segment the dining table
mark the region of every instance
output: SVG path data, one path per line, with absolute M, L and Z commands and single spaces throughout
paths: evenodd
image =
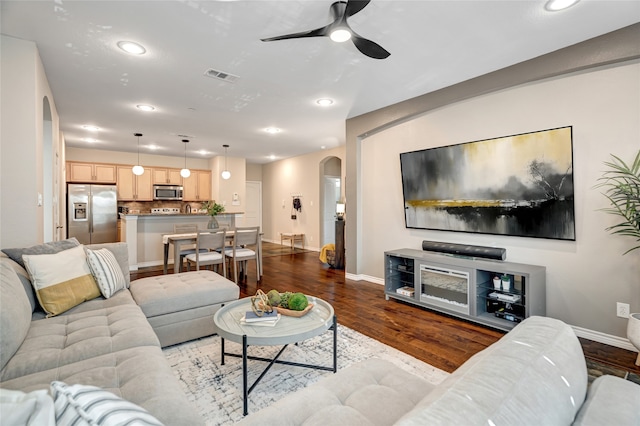
M 174 273 L 178 273 L 182 272 L 182 263 L 180 260 L 181 247 L 195 244 L 197 239 L 197 233 L 182 233 L 178 234 L 166 234 L 162 236 L 162 240 L 164 247 L 163 274 L 168 274 L 169 245 L 174 245 Z M 257 252 L 258 256 L 259 274 L 261 278 L 262 275 L 262 251 L 261 247 L 262 233 L 259 233 Z M 226 239 L 228 242 L 232 242 L 235 234 L 235 230 L 226 230 Z M 178 265 L 177 272 L 175 265 Z

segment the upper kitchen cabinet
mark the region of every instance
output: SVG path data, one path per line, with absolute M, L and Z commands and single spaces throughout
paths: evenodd
M 154 168 L 150 170 L 152 171 L 152 176 L 153 184 L 161 184 L 182 185 L 182 178 L 180 174 L 180 169 L 174 169 Z
M 72 162 L 70 161 L 66 163 L 67 167 L 67 182 L 82 183 L 95 183 L 116 184 L 117 171 L 116 173 L 117 166 L 113 164 L 92 163 Z
M 205 201 L 211 199 L 211 171 L 199 170 L 191 170 L 191 175 L 187 178 L 183 178 L 183 201 Z
M 117 166 L 117 197 L 119 201 L 153 201 L 152 180 L 152 171 L 146 168 L 142 175 L 138 176 L 134 175 L 132 171 L 132 166 Z

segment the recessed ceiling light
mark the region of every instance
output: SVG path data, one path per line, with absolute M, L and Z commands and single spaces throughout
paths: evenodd
M 90 143 L 94 143 L 98 141 L 97 140 L 92 138 L 83 138 L 83 141 Z
M 324 145 L 320 147 L 322 150 L 326 149 L 326 145 L 325 147 Z
M 156 145 L 152 144 L 148 145 L 147 144 L 147 148 L 151 150 L 156 150 L 160 148 Z
M 275 160 L 277 157 L 273 154 L 267 157 L 271 160 Z
M 549 11 L 558 11 L 569 8 L 570 7 L 576 4 L 579 0 L 550 0 L 545 4 L 545 9 Z
M 203 150 L 199 150 L 198 153 L 202 155 L 206 155 L 209 153 L 206 150 L 202 149 Z
M 142 104 L 136 106 L 139 110 L 147 112 L 154 111 L 155 109 L 156 108 L 150 105 L 146 105 Z
M 99 127 L 91 125 L 83 125 L 82 128 L 89 131 L 96 132 L 100 130 Z
M 141 55 L 145 53 L 146 53 L 146 49 L 141 45 L 137 43 L 129 41 L 119 41 L 117 44 L 120 49 L 130 54 L 137 55 Z
M 329 106 L 333 104 L 335 102 L 331 99 L 327 98 L 317 99 L 316 103 L 321 106 Z
M 275 134 L 280 132 L 281 130 L 278 128 L 273 127 L 269 127 L 265 129 L 266 132 L 270 134 Z

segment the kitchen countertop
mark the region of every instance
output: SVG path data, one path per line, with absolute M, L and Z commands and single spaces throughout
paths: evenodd
M 151 213 L 147 212 L 142 212 L 140 213 L 119 213 L 120 217 L 127 216 L 141 216 L 164 217 L 182 217 L 205 216 L 210 216 L 205 213 L 189 213 L 191 214 L 186 213 L 158 214 Z M 223 213 L 219 213 L 218 216 L 230 215 L 245 214 L 242 212 L 227 212 Z

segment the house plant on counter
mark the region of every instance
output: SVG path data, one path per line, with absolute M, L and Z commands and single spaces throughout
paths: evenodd
M 208 224 L 208 229 L 214 229 L 220 227 L 215 217 L 217 215 L 224 212 L 225 208 L 224 206 L 215 202 L 215 199 L 210 201 L 206 201 L 202 204 L 202 208 L 206 210 L 207 214 L 211 216 L 211 219 Z
M 604 212 L 618 216 L 623 220 L 620 222 L 605 229 L 611 233 L 634 238 L 637 244 L 625 252 L 624 255 L 640 248 L 640 152 L 639 150 L 632 164 L 628 165 L 619 157 L 612 155 L 613 161 L 604 163 L 609 169 L 604 172 L 597 186 L 605 189 L 603 195 L 610 201 L 611 207 L 602 209 Z M 630 313 L 627 328 L 627 337 L 634 346 L 640 350 L 640 313 Z M 634 364 L 640 365 L 640 352 Z

